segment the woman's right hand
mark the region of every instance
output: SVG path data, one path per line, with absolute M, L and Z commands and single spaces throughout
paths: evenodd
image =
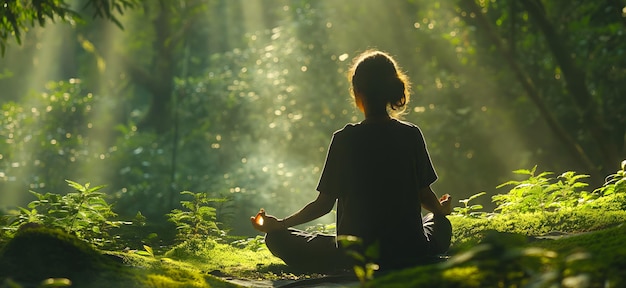
M 439 199 L 440 205 L 441 203 L 443 215 L 450 215 L 452 211 L 452 204 L 451 197 L 449 194 L 445 194 Z

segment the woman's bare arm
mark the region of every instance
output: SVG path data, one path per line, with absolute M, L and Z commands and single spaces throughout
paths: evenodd
M 305 205 L 302 209 L 287 217 L 279 221 L 282 225 L 286 227 L 290 227 L 302 224 L 311 221 L 320 217 L 330 212 L 335 204 L 336 198 L 330 196 L 325 193 L 319 193 L 317 198 L 313 201 Z
M 441 198 L 437 198 L 434 192 L 430 186 L 426 186 L 419 191 L 419 196 L 421 203 L 422 207 L 430 211 L 435 215 L 449 215 L 452 209 L 451 204 L 451 198 L 449 194 L 444 194 Z

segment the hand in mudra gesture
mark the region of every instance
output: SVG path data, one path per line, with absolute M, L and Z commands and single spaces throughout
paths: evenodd
M 442 206 L 442 208 L 444 215 L 450 215 L 452 211 L 451 196 L 448 194 L 444 194 L 444 195 L 440 197 L 439 201 Z
M 285 228 L 282 221 L 271 215 L 267 215 L 264 209 L 260 209 L 256 216 L 250 217 L 250 222 L 251 220 L 252 226 L 257 230 L 266 233 L 274 231 L 283 229 Z

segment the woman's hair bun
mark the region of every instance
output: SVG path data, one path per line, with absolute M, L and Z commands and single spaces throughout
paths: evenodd
M 394 59 L 389 55 L 383 52 L 375 50 L 368 50 L 356 57 L 350 70 L 348 76 L 351 82 L 351 91 L 353 98 L 357 92 L 370 107 L 381 105 L 392 110 L 393 117 L 401 114 L 409 100 L 409 86 L 408 77 L 400 71 Z

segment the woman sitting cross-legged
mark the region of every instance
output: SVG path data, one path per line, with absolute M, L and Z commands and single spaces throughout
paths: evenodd
M 363 53 L 356 58 L 349 72 L 351 91 L 355 104 L 365 117 L 360 123 L 348 124 L 333 135 L 324 166 L 317 188 L 317 198 L 292 215 L 282 219 L 261 212 L 250 220 L 254 228 L 266 234 L 265 239 L 268 249 L 288 265 L 301 271 L 328 273 L 352 267 L 352 259 L 344 253 L 346 248 L 339 244 L 335 235 L 311 234 L 290 227 L 314 220 L 328 213 L 337 204 L 336 234 L 355 236 L 362 241 L 363 248 L 378 244 L 378 258 L 372 260 L 384 271 L 399 269 L 430 263 L 449 248 L 452 231 L 451 224 L 446 217 L 451 211 L 451 198 L 447 193 L 439 199 L 429 186 L 438 178 L 431 162 L 421 130 L 414 124 L 396 119 L 404 110 L 409 100 L 409 82 L 392 57 L 383 52 L 370 50 Z M 422 218 L 422 207 L 431 212 Z

